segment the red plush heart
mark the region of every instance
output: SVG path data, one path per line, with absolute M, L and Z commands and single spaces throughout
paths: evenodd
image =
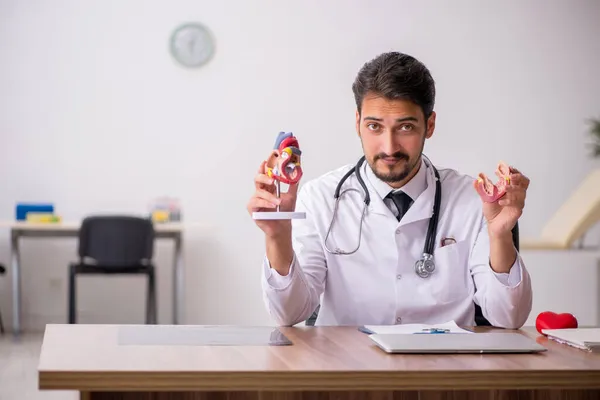
M 536 328 L 539 333 L 542 334 L 542 329 L 555 329 L 578 328 L 578 321 L 572 314 L 568 313 L 564 313 L 558 314 L 550 311 L 546 311 L 539 314 L 536 319 Z

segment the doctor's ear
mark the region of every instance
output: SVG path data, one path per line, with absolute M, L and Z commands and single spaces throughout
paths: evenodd
M 425 137 L 428 139 L 433 135 L 435 128 L 436 114 L 433 110 L 431 114 L 427 120 L 426 129 L 426 133 Z
M 359 112 L 357 108 L 355 115 L 356 121 L 355 125 L 356 127 L 356 131 L 359 137 L 360 137 L 360 119 L 361 117 Z

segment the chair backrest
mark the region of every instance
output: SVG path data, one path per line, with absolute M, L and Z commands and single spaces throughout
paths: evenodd
M 153 256 L 155 233 L 151 220 L 144 218 L 132 216 L 89 216 L 83 220 L 79 233 L 79 256 L 82 261 L 89 259 L 94 263 L 103 266 L 128 267 L 150 262 Z
M 483 315 L 481 307 L 475 303 L 475 324 L 478 326 L 491 326 L 491 324 Z M 513 243 L 518 252 L 520 248 L 519 237 L 519 232 L 518 221 L 513 228 L 512 233 Z M 305 325 L 310 326 L 314 326 L 320 309 L 320 304 L 310 317 L 305 321 Z
M 541 233 L 541 239 L 551 242 L 559 244 L 566 248 L 570 246 L 600 220 L 600 169 L 597 169 L 587 176 L 561 206 L 544 227 Z

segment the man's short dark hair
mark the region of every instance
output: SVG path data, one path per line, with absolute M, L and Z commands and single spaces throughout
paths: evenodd
M 365 64 L 359 72 L 352 86 L 358 111 L 360 114 L 363 98 L 368 93 L 379 95 L 391 100 L 401 99 L 410 101 L 420 106 L 426 119 L 430 116 L 434 108 L 435 98 L 435 83 L 427 67 L 412 56 L 398 52 L 390 52 L 382 54 Z

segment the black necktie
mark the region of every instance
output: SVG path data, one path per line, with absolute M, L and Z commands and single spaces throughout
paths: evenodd
M 409 209 L 413 202 L 409 195 L 402 191 L 398 191 L 396 192 L 391 192 L 385 197 L 391 198 L 395 205 L 398 211 L 397 220 L 400 221 L 403 216 Z

